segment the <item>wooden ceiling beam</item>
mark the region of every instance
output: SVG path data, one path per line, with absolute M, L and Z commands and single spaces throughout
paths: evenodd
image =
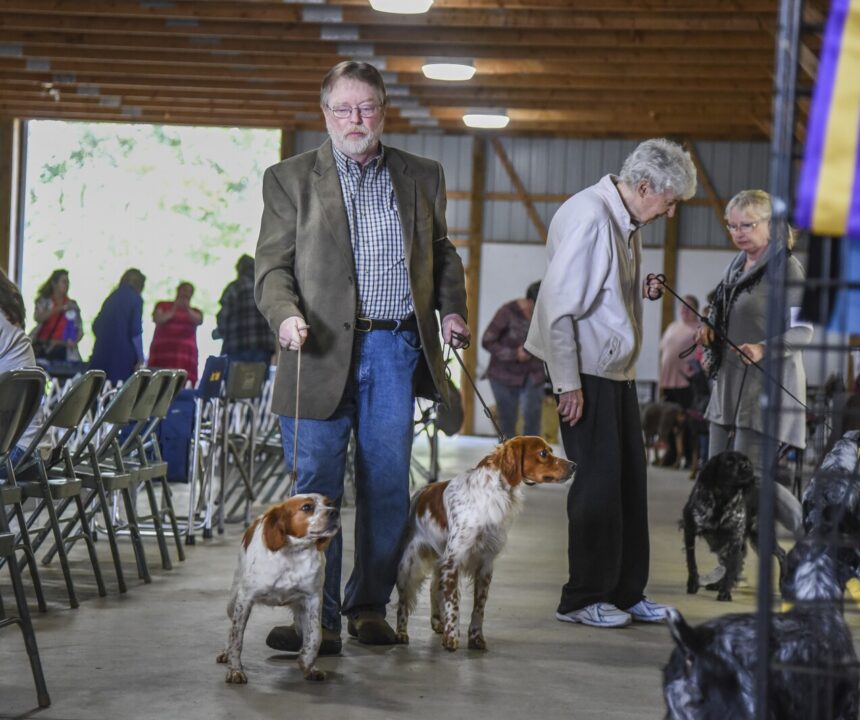
M 474 46 L 499 45 L 508 47 L 519 46 L 568 46 L 616 48 L 623 47 L 741 49 L 759 49 L 772 47 L 773 39 L 771 32 L 724 32 L 692 30 L 660 31 L 586 29 L 575 32 L 569 29 L 552 29 L 448 28 L 433 33 L 422 27 L 372 25 L 360 27 L 350 42 L 382 44 L 390 43 L 429 46 Z M 17 12 L 4 12 L 0 17 L 0 28 L 32 29 L 59 28 L 66 30 L 112 32 L 125 34 L 211 36 L 225 37 L 276 38 L 283 41 L 304 40 L 322 43 L 322 25 L 314 23 L 260 23 L 231 20 L 178 20 L 172 23 L 166 17 L 134 18 L 32 13 L 23 8 Z
M 317 42 L 295 45 L 271 39 L 192 37 L 177 35 L 117 35 L 109 33 L 46 29 L 40 30 L 23 30 L 4 28 L 2 34 L 4 42 L 22 44 L 27 55 L 49 55 L 54 48 L 60 48 L 98 51 L 102 57 L 107 50 L 160 52 L 177 51 L 190 56 L 222 56 L 228 53 L 238 62 L 264 62 L 264 56 L 275 56 L 282 65 L 317 68 L 332 65 L 345 58 L 329 45 Z M 563 61 L 544 57 L 538 48 L 528 55 L 512 56 L 509 48 L 500 48 L 474 60 L 478 74 L 570 74 L 572 62 L 578 70 L 582 64 L 634 64 L 641 67 L 655 66 L 655 72 L 664 67 L 699 65 L 719 72 L 724 66 L 737 66 L 741 71 L 773 66 L 773 53 L 772 49 L 737 49 L 729 54 L 720 50 L 693 48 L 678 50 L 671 48 L 612 48 L 602 49 L 569 47 Z M 394 72 L 419 73 L 427 58 L 416 53 L 414 46 L 396 46 L 386 45 L 387 69 Z
M 403 15 L 376 12 L 367 5 L 343 6 L 331 2 L 331 7 L 340 9 L 340 23 L 362 27 L 385 26 L 429 28 L 496 28 L 541 29 L 548 27 L 572 30 L 672 31 L 737 32 L 774 32 L 776 17 L 771 7 L 766 11 L 737 11 L 704 14 L 698 9 L 678 10 L 672 13 L 656 13 L 649 9 L 638 10 L 632 6 L 627 13 L 607 12 L 597 8 L 587 10 L 569 5 L 565 8 L 504 10 L 470 6 L 455 8 L 434 7 L 432 13 Z M 111 0 L 77 0 L 73 3 L 60 4 L 52 0 L 5 0 L 4 11 L 58 16 L 128 18 L 140 19 L 167 18 L 174 20 L 225 21 L 236 23 L 302 23 L 305 19 L 304 8 L 300 5 L 278 2 L 256 3 L 208 0 L 172 0 L 168 3 L 134 3 Z

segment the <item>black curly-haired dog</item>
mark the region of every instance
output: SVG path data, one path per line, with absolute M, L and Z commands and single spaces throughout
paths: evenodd
M 857 661 L 850 632 L 840 612 L 842 586 L 838 579 L 833 549 L 814 539 L 801 541 L 789 554 L 783 587 L 786 598 L 797 602 L 790 611 L 772 616 L 770 647 L 771 670 L 768 691 L 768 720 L 857 720 L 860 703 Z M 757 631 L 758 617 L 753 613 L 726 615 L 692 628 L 674 608 L 669 614 L 667 622 L 676 645 L 664 670 L 663 687 L 668 717 L 672 720 L 752 720 L 755 716 L 755 680 L 758 662 Z
M 705 539 L 711 551 L 716 554 L 725 573 L 713 586 L 707 585 L 708 589 L 716 589 L 718 601 L 731 601 L 731 593 L 743 568 L 747 541 L 756 549 L 758 489 L 753 465 L 745 454 L 734 451 L 724 451 L 709 459 L 700 472 L 683 511 L 682 524 L 688 573 L 687 592 L 691 594 L 698 592 L 700 584 L 695 552 L 695 542 L 697 535 Z M 773 551 L 780 566 L 781 577 L 786 553 L 776 543 Z

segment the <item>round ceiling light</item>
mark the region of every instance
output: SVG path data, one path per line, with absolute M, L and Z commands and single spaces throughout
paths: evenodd
M 370 5 L 374 10 L 382 12 L 404 14 L 418 14 L 427 12 L 433 3 L 433 0 L 370 0 Z
M 421 67 L 423 74 L 429 79 L 447 81 L 465 81 L 471 79 L 477 71 L 471 61 L 451 60 L 447 61 L 437 60 L 430 61 Z
M 463 116 L 463 121 L 465 125 L 472 128 L 487 129 L 500 129 L 506 127 L 511 119 L 503 112 L 494 113 L 468 113 Z

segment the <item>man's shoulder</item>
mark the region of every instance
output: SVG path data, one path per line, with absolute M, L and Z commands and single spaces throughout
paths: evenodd
M 436 160 L 408 152 L 401 149 L 385 145 L 385 153 L 389 156 L 389 160 L 400 161 L 411 170 L 435 174 L 439 172 L 440 163 Z
M 288 174 L 300 169 L 313 166 L 316 162 L 320 148 L 315 148 L 287 158 L 286 158 L 268 168 L 268 171 L 277 174 Z

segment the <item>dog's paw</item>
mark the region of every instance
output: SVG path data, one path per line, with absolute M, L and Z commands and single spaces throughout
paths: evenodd
M 732 593 L 728 590 L 719 590 L 717 597 L 717 601 L 725 602 L 732 601 Z
M 705 589 L 709 591 L 720 591 L 720 586 L 719 582 L 710 582 L 705 585 Z
M 241 670 L 230 668 L 227 673 L 225 678 L 225 682 L 235 684 L 247 684 L 247 677 L 245 673 Z
M 396 631 L 396 640 L 397 644 L 409 644 L 409 637 L 407 631 Z
M 440 616 L 434 615 L 431 618 L 431 628 L 435 634 L 443 634 L 443 624 Z
M 687 594 L 696 594 L 700 588 L 699 582 L 697 578 L 688 578 L 686 590 Z
M 487 650 L 487 644 L 482 634 L 477 633 L 475 634 L 470 634 L 468 642 L 468 649 Z
M 457 650 L 459 646 L 459 637 L 455 634 L 444 634 L 442 640 L 442 646 L 447 650 L 452 652 Z
M 222 652 L 216 657 L 216 663 L 221 664 L 227 663 L 228 661 L 228 654 L 226 650 Z
M 314 666 L 304 671 L 304 676 L 305 680 L 316 682 L 324 681 L 326 678 L 326 673 Z

